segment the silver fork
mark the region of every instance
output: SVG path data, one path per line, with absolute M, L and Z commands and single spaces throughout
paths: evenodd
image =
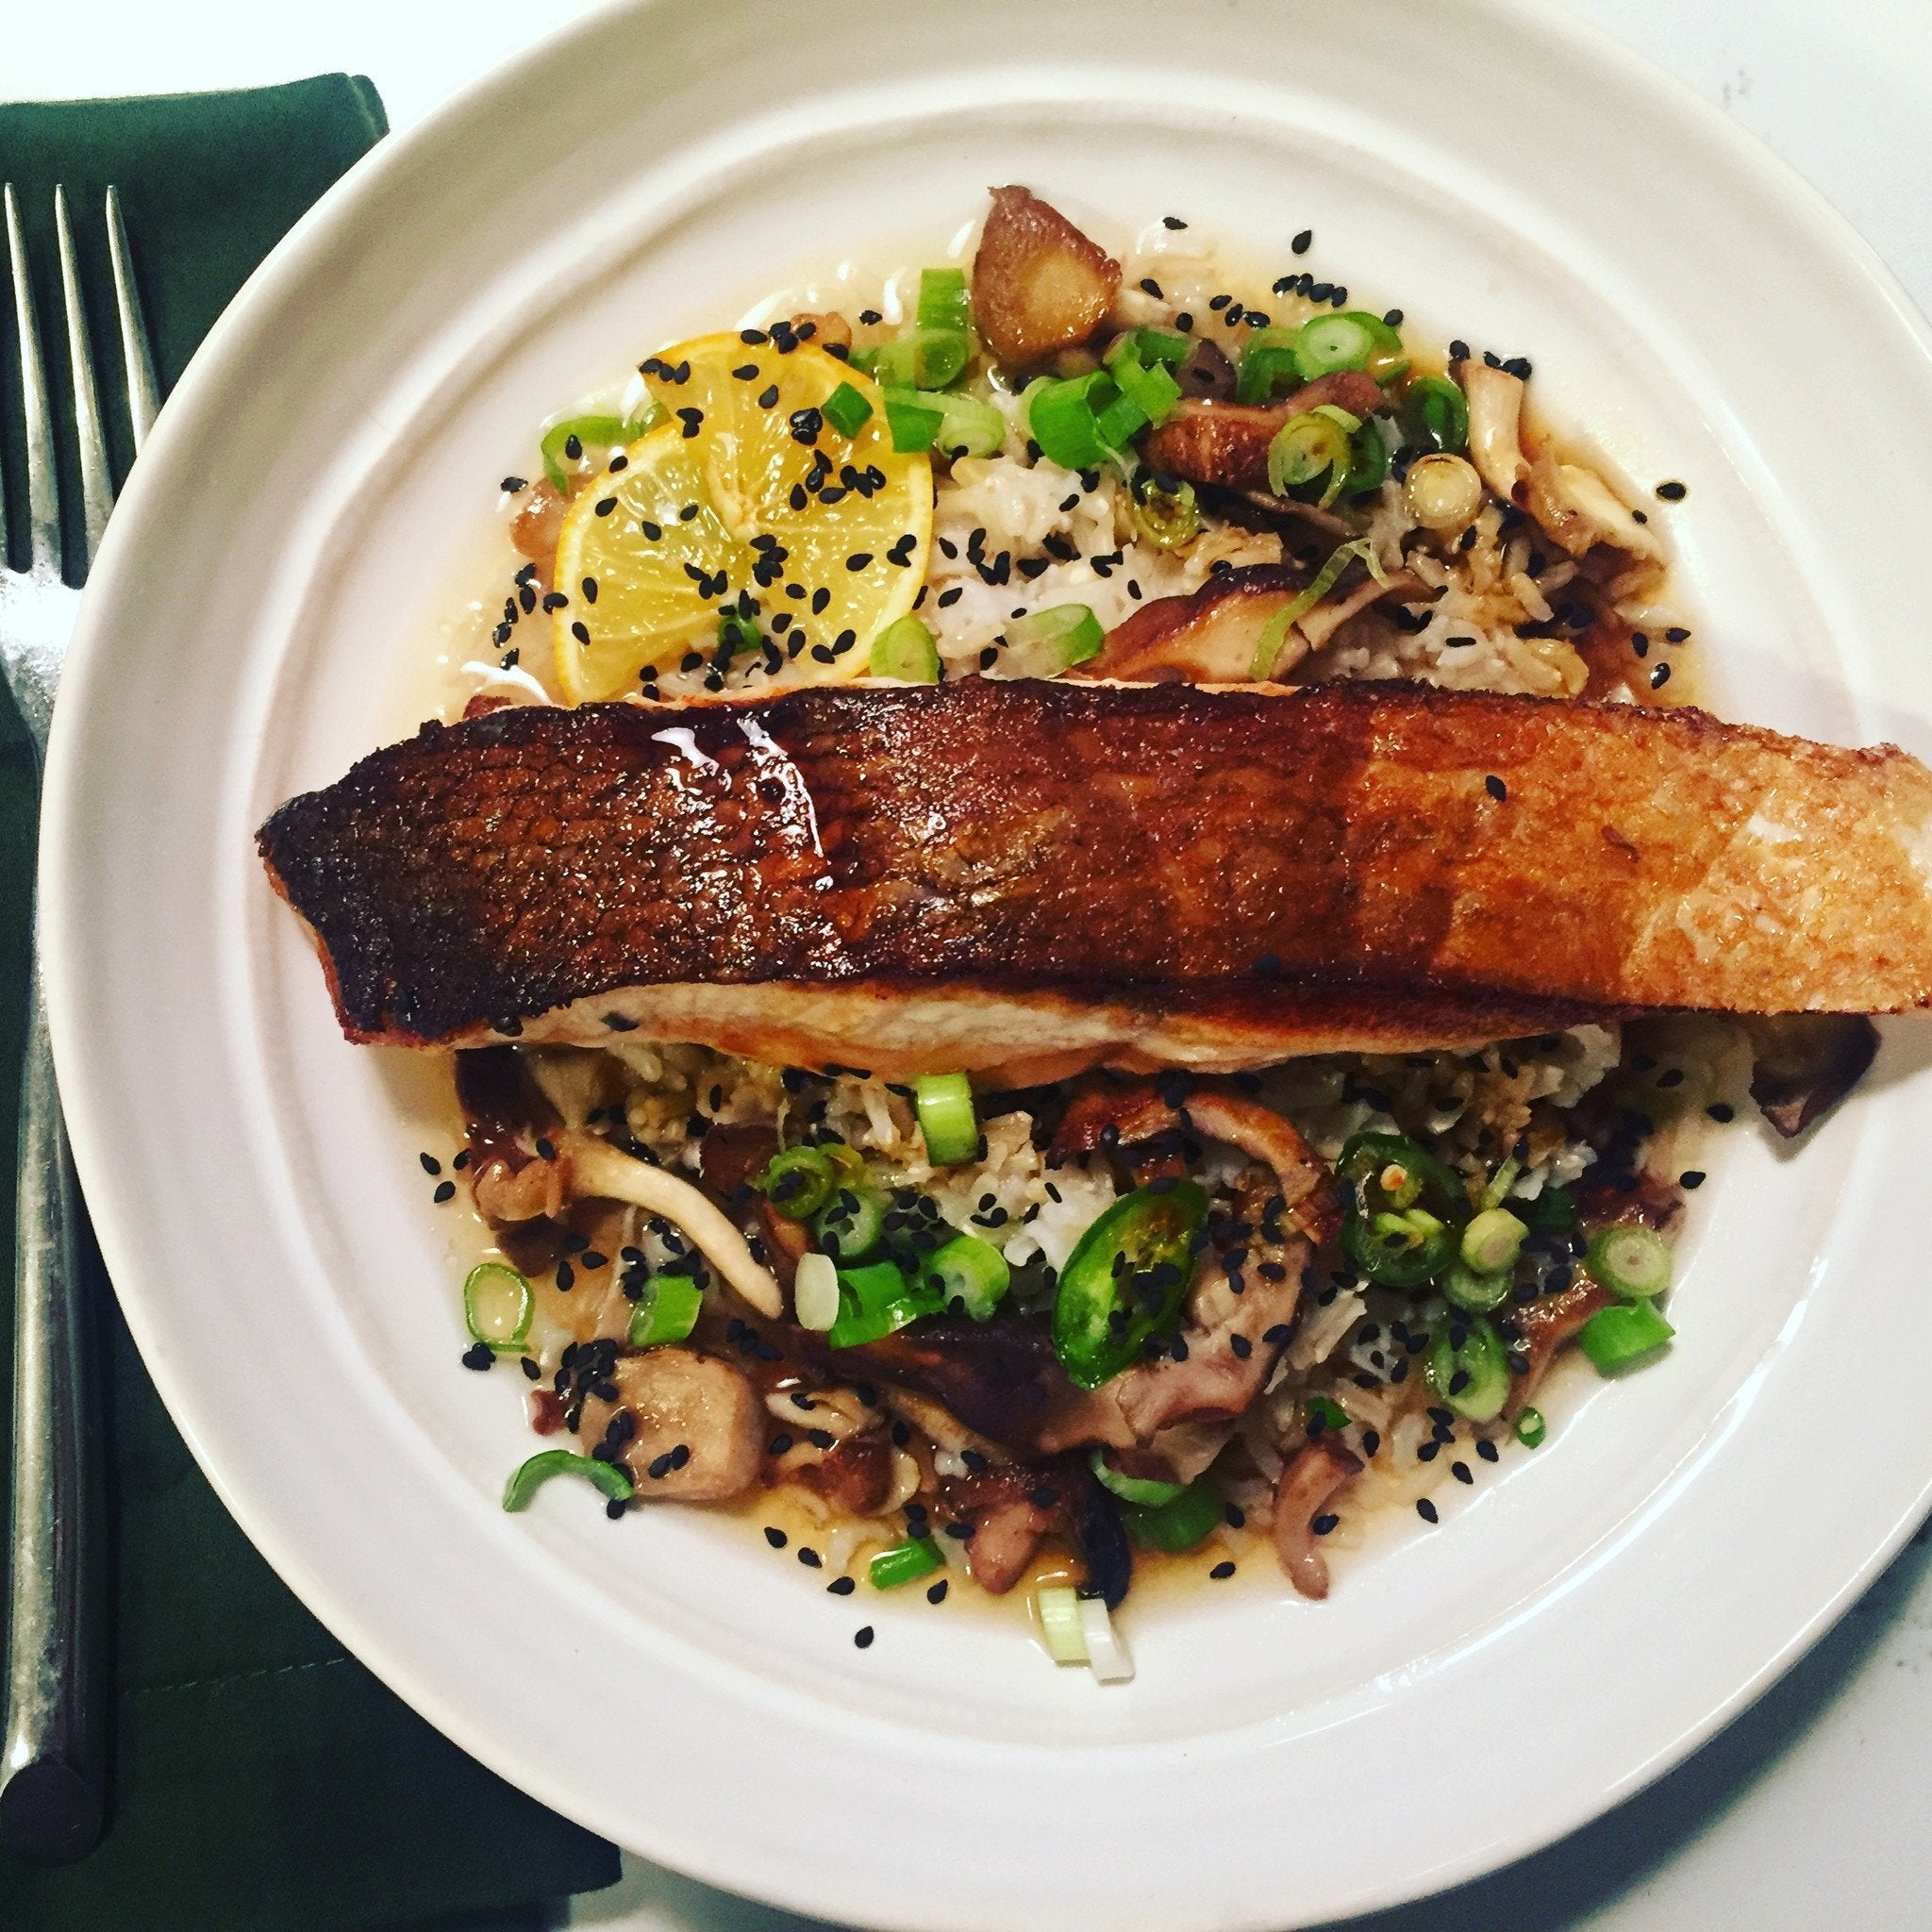
M 55 1081 L 36 946 L 30 990 L 20 1118 L 15 1275 L 14 1451 L 5 1742 L 0 1747 L 0 1842 L 41 1862 L 66 1862 L 92 1849 L 104 1824 L 101 1574 L 97 1433 L 92 1425 L 80 1274 L 81 1211 Z M 63 559 L 50 407 L 18 204 L 9 183 L 3 200 L 24 388 L 28 556 L 25 571 L 7 569 L 5 500 L 0 500 L 0 666 L 42 761 L 61 667 L 84 580 L 94 556 L 114 495 L 66 195 L 57 187 L 55 209 L 81 489 L 78 552 Z M 157 389 L 117 192 L 109 187 L 105 207 L 134 442 L 138 452 L 157 411 Z

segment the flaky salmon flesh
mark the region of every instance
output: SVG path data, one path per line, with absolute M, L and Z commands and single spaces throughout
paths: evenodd
M 1842 750 L 1680 709 L 1532 699 L 1396 683 L 1218 689 L 973 679 L 933 685 L 808 688 L 754 705 L 518 707 L 422 730 L 272 813 L 258 838 L 272 881 L 314 934 L 343 1030 L 352 1040 L 424 1047 L 638 1039 L 699 1042 L 774 1063 L 906 1075 L 946 1068 L 1020 1085 L 1093 1067 L 1233 1072 L 1315 1052 L 1455 1047 L 1653 1010 L 1878 1013 L 1932 1002 L 1932 772 L 1898 749 Z

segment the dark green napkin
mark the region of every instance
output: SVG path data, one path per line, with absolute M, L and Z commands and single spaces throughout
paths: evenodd
M 75 1867 L 43 1872 L 0 1857 L 0 1932 L 350 1932 L 350 1928 L 519 1927 L 545 1923 L 541 1902 L 614 1881 L 616 1851 L 525 1797 L 452 1746 L 358 1666 L 283 1587 L 223 1509 L 168 1421 L 103 1285 L 97 1307 L 106 1360 L 115 1674 L 110 1831 L 98 1850 Z M 0 179 L 14 183 L 33 243 L 43 335 L 60 313 L 51 249 L 53 183 L 66 183 L 84 259 L 105 263 L 100 196 L 110 181 L 121 190 L 161 381 L 170 385 L 248 274 L 315 198 L 387 130 L 382 107 L 368 80 L 338 75 L 259 91 L 103 102 L 0 106 Z M 13 1155 L 36 801 L 31 748 L 10 705 L 0 705 L 0 1253 L 10 1252 Z M 15 426 L 11 328 L 0 328 L 0 424 Z M 92 287 L 96 345 L 114 341 L 109 287 L 103 273 Z M 10 1387 L 10 1298 L 0 1285 L 0 1391 Z M 18 437 L 5 453 L 12 504 L 22 500 Z M 115 420 L 117 471 L 125 458 L 125 425 Z

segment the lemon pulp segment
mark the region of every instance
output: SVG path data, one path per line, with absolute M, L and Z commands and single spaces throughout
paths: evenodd
M 566 600 L 554 613 L 558 676 L 568 702 L 582 703 L 633 692 L 655 671 L 721 669 L 721 618 L 742 617 L 722 656 L 741 665 L 760 653 L 766 675 L 785 682 L 849 678 L 865 673 L 872 636 L 912 608 L 924 575 L 934 493 L 928 457 L 893 451 L 879 388 L 812 341 L 746 341 L 737 333 L 693 339 L 647 360 L 642 373 L 667 415 L 649 433 L 614 455 L 571 503 L 558 541 L 555 589 Z M 849 439 L 824 420 L 823 404 L 843 383 L 871 405 L 872 414 Z

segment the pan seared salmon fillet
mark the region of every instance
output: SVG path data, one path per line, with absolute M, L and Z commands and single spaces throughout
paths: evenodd
M 1932 1001 L 1932 773 L 1901 751 L 1832 748 L 1684 710 L 1541 700 L 1394 683 L 1235 690 L 969 679 L 932 686 L 809 689 L 749 706 L 518 708 L 424 729 L 273 813 L 258 840 L 272 879 L 316 937 L 342 1027 L 352 1040 L 412 1045 L 607 1041 L 613 1032 L 705 1043 L 772 1061 L 905 1074 L 955 1066 L 1004 1080 L 1058 1078 L 1089 1065 L 1234 1070 L 1309 1052 L 1459 1046 L 1641 1009 L 1877 1012 Z

